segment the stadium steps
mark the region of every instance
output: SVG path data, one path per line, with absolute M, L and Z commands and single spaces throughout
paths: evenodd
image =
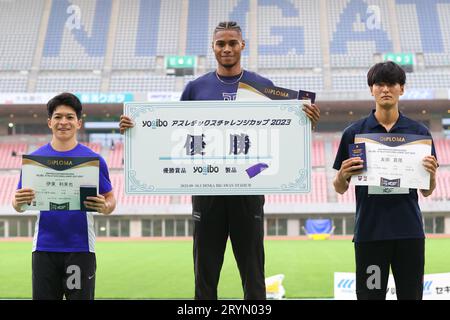
M 36 46 L 32 63 L 31 71 L 28 79 L 27 92 L 34 92 L 36 91 L 38 75 L 41 61 L 43 53 L 46 35 L 47 34 L 48 22 L 52 5 L 52 0 L 45 0 L 44 7 L 40 23 L 37 40 Z
M 107 45 L 105 55 L 104 65 L 103 66 L 104 70 L 102 73 L 102 77 L 100 90 L 103 92 L 107 92 L 109 88 L 113 61 L 113 56 L 115 45 L 116 36 L 116 32 L 118 27 L 118 19 L 120 7 L 118 0 L 112 0 L 111 16 L 108 34 Z
M 332 86 L 331 73 L 331 61 L 329 44 L 330 38 L 329 40 L 329 35 L 327 21 L 327 0 L 320 0 L 320 36 L 321 42 L 322 60 L 323 90 L 331 90 Z

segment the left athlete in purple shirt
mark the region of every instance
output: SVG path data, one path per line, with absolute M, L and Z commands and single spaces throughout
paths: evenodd
M 40 211 L 36 224 L 32 257 L 32 277 L 33 299 L 63 299 L 64 295 L 68 299 L 94 299 L 96 263 L 95 250 L 95 236 L 92 212 L 75 210 L 67 211 Z M 48 115 L 48 125 L 52 132 L 52 138 L 51 142 L 32 153 L 33 155 L 71 157 L 98 157 L 100 162 L 99 179 L 99 194 L 94 197 L 88 197 L 85 206 L 93 211 L 108 215 L 115 209 L 116 201 L 113 193 L 108 170 L 105 160 L 90 149 L 78 143 L 77 138 L 77 132 L 81 127 L 81 119 L 82 105 L 77 97 L 69 93 L 63 93 L 49 100 L 47 105 Z M 16 212 L 23 212 L 23 205 L 31 203 L 35 195 L 34 190 L 23 187 L 20 179 L 12 204 Z

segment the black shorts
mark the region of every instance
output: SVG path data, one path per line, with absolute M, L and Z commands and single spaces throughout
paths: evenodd
M 93 300 L 95 292 L 95 284 L 96 258 L 95 253 L 87 252 L 52 252 L 36 251 L 32 253 L 32 295 L 34 300 L 62 300 L 64 296 L 68 300 Z
M 425 258 L 425 239 L 401 239 L 397 240 L 362 242 L 355 243 L 356 277 L 356 292 L 358 300 L 384 300 L 386 296 L 387 286 L 390 268 L 391 268 L 395 282 L 397 300 L 421 300 L 423 295 L 423 282 Z

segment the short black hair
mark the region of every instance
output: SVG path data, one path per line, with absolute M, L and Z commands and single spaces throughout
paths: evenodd
M 236 21 L 224 21 L 224 22 L 220 22 L 216 27 L 214 31 L 214 35 L 215 34 L 220 31 L 228 30 L 232 30 L 236 31 L 241 34 L 242 34 L 242 32 L 241 28 Z
M 391 61 L 381 62 L 376 64 L 369 69 L 367 76 L 367 82 L 369 87 L 372 87 L 374 84 L 385 83 L 392 85 L 397 84 L 404 85 L 406 81 L 406 75 L 404 70 L 397 64 Z
M 82 118 L 81 117 L 82 109 L 82 105 L 80 101 L 74 94 L 65 92 L 54 97 L 50 100 L 48 101 L 47 106 L 48 117 L 51 118 L 56 108 L 62 105 L 68 106 L 74 110 L 78 119 Z

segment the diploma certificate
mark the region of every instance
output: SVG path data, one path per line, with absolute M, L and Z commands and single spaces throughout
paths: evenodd
M 35 198 L 31 204 L 24 208 L 28 210 L 41 210 L 45 211 L 52 210 L 80 210 L 80 185 L 89 185 L 96 186 L 98 191 L 99 177 L 99 159 L 96 157 L 53 157 L 24 155 L 22 162 L 22 188 L 32 188 L 35 192 Z
M 359 134 L 355 136 L 355 143 L 365 143 L 367 162 L 367 170 L 358 175 L 352 177 L 352 181 L 355 185 L 376 186 L 390 188 L 396 188 L 429 189 L 430 179 L 430 175 L 425 169 L 423 165 L 423 158 L 431 153 L 432 140 L 430 136 L 413 135 L 403 134 Z

